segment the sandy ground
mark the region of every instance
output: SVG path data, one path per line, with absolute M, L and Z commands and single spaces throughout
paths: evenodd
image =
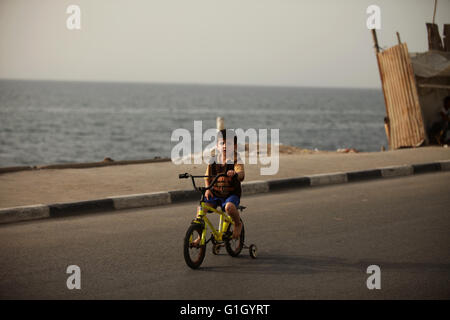
M 97 199 L 112 196 L 144 193 L 192 188 L 190 180 L 178 180 L 178 174 L 186 172 L 203 175 L 206 165 L 176 165 L 170 162 L 154 163 L 114 166 L 79 169 L 48 169 L 16 172 L 0 174 L 0 208 L 37 204 L 46 204 Z M 450 159 L 450 148 L 433 147 L 416 148 L 382 152 L 356 153 L 317 152 L 293 150 L 280 155 L 280 164 L 278 174 L 266 176 L 260 174 L 260 165 L 245 164 L 246 176 L 245 181 L 264 180 L 333 172 L 361 170 L 396 165 L 422 163 Z

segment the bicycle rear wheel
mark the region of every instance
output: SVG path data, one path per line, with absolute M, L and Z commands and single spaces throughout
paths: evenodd
M 226 240 L 225 245 L 227 251 L 230 256 L 235 257 L 239 255 L 242 250 L 244 246 L 245 234 L 245 230 L 243 221 L 241 220 L 242 228 L 241 233 L 239 239 L 232 239 L 231 236 L 233 232 L 234 228 L 234 224 L 229 224 L 227 231 L 229 235 L 230 233 L 230 238 Z
M 197 269 L 201 265 L 203 261 L 205 256 L 206 246 L 199 243 L 196 246 L 193 242 L 197 239 L 201 239 L 204 226 L 200 224 L 192 224 L 188 229 L 185 236 L 184 241 L 184 258 L 186 263 L 189 267 L 193 269 Z

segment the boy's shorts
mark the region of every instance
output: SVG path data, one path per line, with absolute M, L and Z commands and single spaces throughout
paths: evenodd
M 205 203 L 208 204 L 214 204 L 220 206 L 222 209 L 222 211 L 225 211 L 225 207 L 228 202 L 230 202 L 232 203 L 238 208 L 240 201 L 240 197 L 234 194 L 227 197 L 228 198 L 223 198 L 214 196 L 208 200 L 208 199 L 205 198 Z

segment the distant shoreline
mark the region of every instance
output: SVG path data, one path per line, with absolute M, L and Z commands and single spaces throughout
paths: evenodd
M 173 161 L 169 158 L 157 156 L 151 159 L 131 160 L 115 160 L 107 157 L 102 161 L 95 162 L 69 163 L 62 163 L 20 166 L 12 166 L 0 167 L 0 174 L 21 171 L 51 169 L 64 169 L 89 168 L 120 165 L 127 165 L 151 163 L 168 162 Z M 305 149 L 292 146 L 280 145 L 279 150 L 280 155 L 318 154 L 353 153 L 357 153 L 356 149 L 345 149 L 334 151 L 317 150 Z M 246 146 L 246 155 L 248 155 L 248 143 Z M 270 145 L 268 145 L 268 151 L 270 154 Z
M 381 85 L 378 87 L 358 87 L 328 86 L 293 85 L 257 84 L 241 84 L 237 83 L 233 84 L 229 83 L 192 83 L 170 82 L 124 81 L 98 80 L 81 80 L 59 79 L 33 79 L 11 78 L 0 78 L 0 81 L 12 81 L 35 82 L 47 82 L 70 83 L 102 84 L 100 83 L 109 84 L 135 84 L 140 85 L 185 86 L 217 87 L 239 87 L 257 88 L 300 89 L 314 89 L 347 90 L 370 90 L 381 91 L 382 90 Z

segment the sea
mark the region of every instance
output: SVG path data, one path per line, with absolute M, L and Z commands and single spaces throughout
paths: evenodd
M 339 149 L 353 148 L 361 152 L 379 151 L 383 146 L 387 148 L 384 126 L 385 107 L 381 89 L 288 87 L 176 84 L 81 82 L 8 80 L 0 80 L 0 167 L 9 166 L 91 162 L 101 161 L 106 157 L 116 160 L 134 160 L 170 157 L 172 148 L 178 143 L 171 141 L 172 132 L 179 128 L 188 129 L 193 135 L 194 121 L 202 120 L 203 130 L 216 127 L 216 116 L 224 117 L 226 128 L 260 129 L 279 129 L 279 143 L 304 148 L 331 151 Z

